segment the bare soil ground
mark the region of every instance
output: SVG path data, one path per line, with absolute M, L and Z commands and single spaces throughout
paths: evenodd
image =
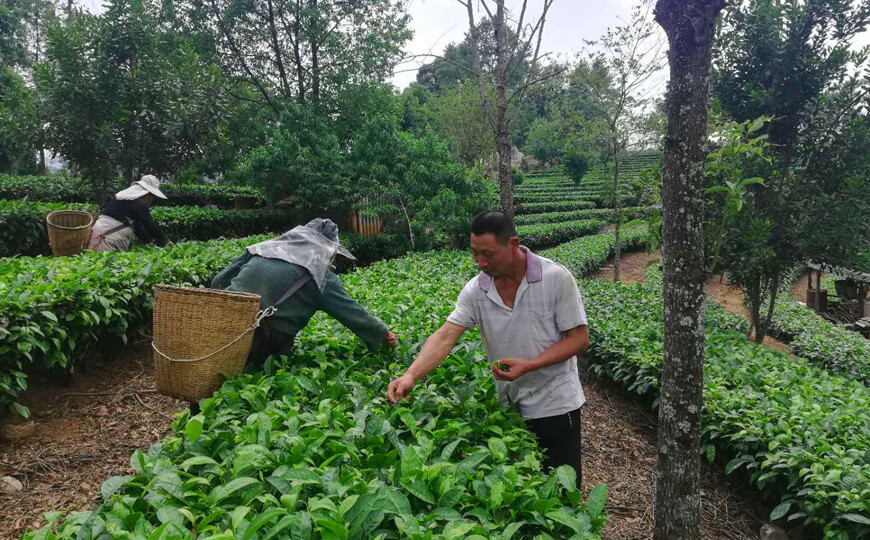
M 607 483 L 607 511 L 611 519 L 602 536 L 604 540 L 636 540 L 652 538 L 656 477 L 656 413 L 645 404 L 608 382 L 586 374 L 584 369 L 582 377 L 587 401 L 583 408 L 583 479 L 587 490 L 601 483 Z M 757 495 L 738 481 L 725 477 L 722 465 L 702 463 L 702 539 L 707 540 L 743 540 L 759 538 L 758 531 L 771 510 L 759 502 Z
M 19 440 L 0 442 L 0 476 L 13 476 L 24 485 L 23 491 L 15 494 L 0 494 L 0 539 L 18 539 L 26 529 L 44 524 L 43 513 L 56 510 L 76 511 L 92 508 L 96 505 L 102 482 L 111 476 L 131 473 L 130 456 L 135 450 L 146 450 L 156 441 L 168 434 L 173 415 L 187 407 L 186 403 L 156 394 L 150 348 L 146 345 L 131 346 L 116 357 L 94 360 L 86 373 L 75 374 L 67 382 L 54 377 L 41 380 L 37 377 L 30 379 L 31 390 L 25 393 L 22 400 L 32 411 L 33 423 L 8 426 L 13 435 L 27 435 Z

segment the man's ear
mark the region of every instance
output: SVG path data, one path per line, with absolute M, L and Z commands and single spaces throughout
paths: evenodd
M 518 237 L 514 236 L 510 238 L 509 243 L 512 248 L 517 249 L 519 248 L 520 243 Z

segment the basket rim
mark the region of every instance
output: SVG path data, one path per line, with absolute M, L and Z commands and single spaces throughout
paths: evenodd
M 93 215 L 86 211 L 74 210 L 61 210 L 49 213 L 46 217 L 47 225 L 54 228 L 64 230 L 81 230 L 92 226 L 94 221 Z M 52 223 L 51 217 L 60 214 L 86 214 L 89 218 L 89 222 L 85 225 L 71 227 L 63 226 Z
M 157 284 L 155 287 L 155 294 L 160 291 L 170 293 L 187 295 L 192 296 L 203 296 L 218 297 L 246 301 L 256 301 L 258 304 L 261 300 L 261 296 L 257 294 L 241 291 L 230 291 L 218 289 L 189 287 L 165 284 Z

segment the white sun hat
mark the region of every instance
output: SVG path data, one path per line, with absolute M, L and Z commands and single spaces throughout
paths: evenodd
M 145 175 L 140 180 L 133 183 L 130 187 L 118 192 L 115 196 L 116 200 L 134 200 L 150 193 L 162 199 L 168 199 L 159 188 L 159 181 L 154 175 Z

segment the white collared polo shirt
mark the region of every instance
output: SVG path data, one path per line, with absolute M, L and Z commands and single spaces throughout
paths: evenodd
M 493 279 L 483 272 L 467 283 L 458 297 L 455 308 L 447 320 L 452 323 L 469 329 L 478 327 L 486 348 L 490 365 L 503 358 L 535 358 L 564 338 L 566 330 L 587 324 L 586 314 L 577 284 L 570 272 L 563 266 L 521 247 L 527 255 L 526 274 L 517 291 L 513 309 L 505 305 L 498 292 Z M 507 407 L 518 402 L 521 414 L 526 418 L 531 419 L 560 415 L 579 408 L 586 401 L 578 375 L 576 355 L 565 361 L 527 373 L 514 381 L 495 381 L 501 403 Z

